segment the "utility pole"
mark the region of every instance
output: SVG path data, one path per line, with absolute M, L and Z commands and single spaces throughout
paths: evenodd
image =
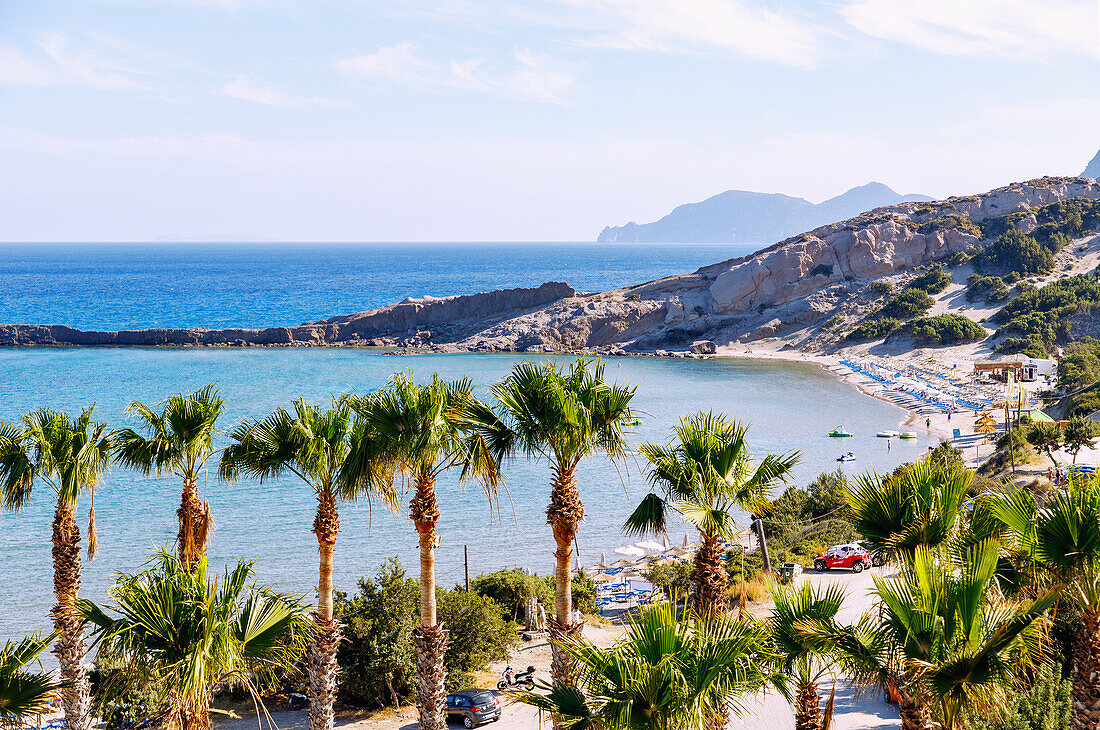
M 765 572 L 771 573 L 771 567 L 770 558 L 768 553 L 764 531 L 763 522 L 757 517 L 754 524 L 759 543 Z
M 465 576 L 465 590 L 469 593 L 469 575 L 468 552 L 468 545 L 464 545 L 464 554 Z

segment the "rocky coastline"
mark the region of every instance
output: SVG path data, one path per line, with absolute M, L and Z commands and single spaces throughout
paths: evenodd
M 930 202 L 910 202 L 879 208 L 844 221 L 822 226 L 751 254 L 678 275 L 617 290 L 594 293 L 577 292 L 567 283 L 549 282 L 539 286 L 439 298 L 422 297 L 371 310 L 294 326 L 257 329 L 157 329 L 118 331 L 83 331 L 62 325 L 0 324 L 0 346 L 199 347 L 304 347 L 327 346 L 380 347 L 433 352 L 593 352 L 615 354 L 637 354 L 673 351 L 704 355 L 782 339 L 784 348 L 807 353 L 835 351 L 840 341 L 824 324 L 830 319 L 860 310 L 869 283 L 884 277 L 907 277 L 919 268 L 977 248 L 983 243 L 977 223 L 1010 213 L 1022 213 L 1017 227 L 1035 226 L 1029 209 L 1071 198 L 1100 199 L 1100 180 L 1093 178 L 1042 178 L 977 195 Z

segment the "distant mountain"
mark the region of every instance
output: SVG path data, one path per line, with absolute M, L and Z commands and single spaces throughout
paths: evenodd
M 1079 177 L 1088 177 L 1093 178 L 1100 177 L 1100 151 L 1095 155 L 1086 168 Z
M 617 227 L 606 227 L 598 236 L 597 242 L 772 243 L 819 226 L 853 217 L 872 208 L 910 201 L 931 201 L 931 197 L 914 194 L 902 195 L 882 183 L 871 182 L 818 204 L 813 204 L 803 198 L 748 191 L 730 190 L 697 203 L 681 205 L 656 222 L 644 224 L 631 223 Z

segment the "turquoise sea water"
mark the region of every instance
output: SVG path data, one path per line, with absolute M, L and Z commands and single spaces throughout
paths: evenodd
M 628 246 L 588 244 L 154 245 L 8 245 L 0 245 L 0 322 L 61 323 L 87 328 L 294 324 L 428 294 L 445 295 L 564 280 L 582 290 L 598 290 L 646 281 L 747 253 L 753 246 Z M 74 411 L 94 401 L 97 416 L 115 426 L 136 425 L 123 414 L 130 401 L 158 402 L 168 395 L 216 381 L 228 403 L 222 426 L 228 430 L 238 419 L 263 415 L 297 397 L 324 403 L 333 394 L 378 389 L 394 371 L 410 368 L 421 379 L 437 371 L 446 378 L 469 377 L 482 386 L 505 375 L 517 357 L 479 354 L 395 357 L 368 350 L 313 349 L 199 350 L 0 348 L 0 419 L 13 419 L 40 405 Z M 888 469 L 923 452 L 931 441 L 895 442 L 891 452 L 873 433 L 897 426 L 905 416 L 898 408 L 862 395 L 814 365 L 777 362 L 632 358 L 608 361 L 609 377 L 638 385 L 637 403 L 646 415 L 631 441 L 664 439 L 678 415 L 711 408 L 751 422 L 750 440 L 758 452 L 803 450 L 798 484 L 836 466 L 839 453 L 853 451 L 859 458 L 847 470 Z M 441 583 L 461 579 L 463 545 L 469 545 L 471 574 L 518 564 L 546 573 L 552 569 L 553 540 L 544 519 L 550 479 L 546 465 L 519 460 L 507 466 L 507 488 L 496 512 L 475 485 L 461 486 L 449 475 L 439 485 L 443 514 L 438 562 Z M 206 486 L 216 525 L 210 552 L 215 564 L 240 556 L 256 558 L 260 577 L 282 589 L 312 595 L 317 575 L 317 547 L 310 530 L 315 506 L 312 491 L 292 479 L 224 485 L 211 477 Z M 175 478 L 150 479 L 117 468 L 103 481 L 95 500 L 102 552 L 85 571 L 83 595 L 102 600 L 115 570 L 136 570 L 155 547 L 173 540 L 180 485 Z M 53 593 L 50 551 L 51 494 L 40 487 L 24 513 L 0 516 L 0 641 L 45 624 Z M 647 489 L 638 464 L 630 461 L 623 470 L 593 458 L 578 473 L 588 516 L 577 537 L 583 564 L 628 543 L 619 526 Z M 357 577 L 372 574 L 385 558 L 396 555 L 415 573 L 417 541 L 409 519 L 360 506 L 344 507 L 336 557 L 336 587 L 351 590 Z M 837 443 L 824 435 L 841 423 L 858 436 Z M 669 538 L 679 543 L 687 529 L 679 524 Z
M 116 426 L 133 423 L 122 411 L 132 398 L 155 403 L 170 393 L 216 381 L 229 405 L 223 423 L 227 428 L 243 416 L 259 416 L 297 396 L 323 403 L 331 394 L 376 389 L 395 371 L 409 368 L 421 379 L 436 371 L 448 379 L 468 375 L 481 385 L 501 378 L 518 358 L 504 355 L 438 355 L 401 358 L 364 350 L 315 349 L 197 350 L 110 349 L 0 349 L 0 418 L 11 419 L 38 405 L 75 410 L 94 400 L 98 417 Z M 802 449 L 803 461 L 796 474 L 799 484 L 840 465 L 834 460 L 842 452 L 853 451 L 859 458 L 845 470 L 888 469 L 925 451 L 930 439 L 894 443 L 891 452 L 873 433 L 897 426 L 905 416 L 899 409 L 861 394 L 815 365 L 751 360 L 680 360 L 629 358 L 608 360 L 609 377 L 638 385 L 636 401 L 645 414 L 631 441 L 664 439 L 677 416 L 698 409 L 715 409 L 752 422 L 751 441 L 757 452 Z M 463 545 L 469 545 L 471 574 L 518 564 L 546 573 L 552 569 L 553 540 L 545 519 L 549 475 L 545 464 L 519 460 L 507 466 L 507 487 L 496 516 L 479 489 L 445 477 L 439 485 L 443 514 L 438 562 L 439 580 L 445 584 L 461 580 Z M 314 507 L 312 492 L 294 479 L 220 484 L 212 473 L 206 486 L 216 525 L 210 552 L 216 564 L 238 556 L 255 557 L 261 578 L 283 589 L 311 595 L 316 582 L 317 547 L 310 530 Z M 115 468 L 95 495 L 101 554 L 85 571 L 83 595 L 102 600 L 113 570 L 136 570 L 151 550 L 172 540 L 180 485 L 175 478 L 153 479 Z M 51 493 L 39 490 L 24 513 L 0 516 L 0 575 L 9 587 L 0 594 L 0 640 L 45 624 L 52 597 L 50 550 Z M 583 465 L 578 475 L 588 514 L 578 538 L 583 565 L 629 542 L 618 529 L 647 487 L 635 462 L 620 472 L 607 462 L 594 458 Z M 415 573 L 416 534 L 404 513 L 393 516 L 361 505 L 342 509 L 342 531 L 336 549 L 335 585 L 350 590 L 358 577 L 371 574 L 385 558 L 396 555 Z M 834 442 L 824 435 L 841 423 L 857 437 Z M 669 533 L 673 542 L 681 541 L 686 530 L 680 524 Z

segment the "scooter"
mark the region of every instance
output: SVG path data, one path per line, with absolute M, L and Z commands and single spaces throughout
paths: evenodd
M 534 680 L 535 666 L 529 666 L 525 672 L 515 673 L 510 664 L 502 673 L 501 678 L 497 684 L 497 690 L 504 690 L 510 687 L 520 687 L 529 690 L 534 690 Z

